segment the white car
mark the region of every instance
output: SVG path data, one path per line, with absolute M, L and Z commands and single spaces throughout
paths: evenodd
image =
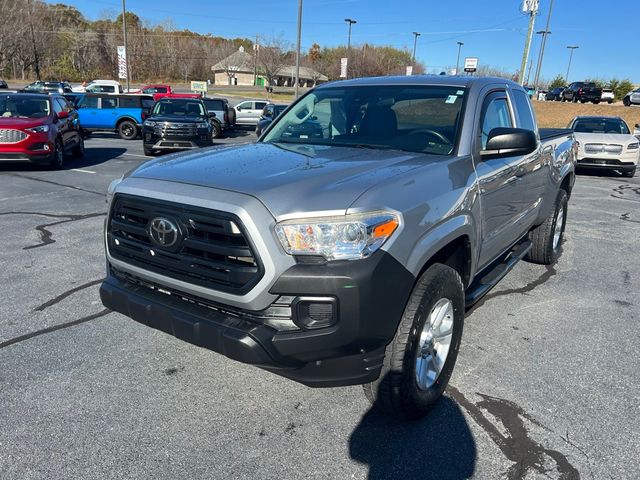
M 573 130 L 578 145 L 577 166 L 582 167 L 617 170 L 627 177 L 634 177 L 640 155 L 640 140 L 632 134 L 627 124 L 620 117 L 600 116 L 578 116 L 569 124 L 569 128 Z
M 255 127 L 260 119 L 260 117 L 264 108 L 268 102 L 263 100 L 246 100 L 238 104 L 234 107 L 236 118 L 236 125 L 254 126 Z
M 630 92 L 624 97 L 623 102 L 624 106 L 628 106 L 640 104 L 640 88 Z
M 84 86 L 80 85 L 73 88 L 71 91 L 81 93 L 112 93 L 114 94 L 123 93 L 123 89 L 118 81 L 110 80 L 92 80 L 88 85 Z
M 608 102 L 606 103 L 611 104 L 613 103 L 615 99 L 615 95 L 612 89 L 607 88 L 603 88 L 602 90 L 601 99 L 602 102 Z

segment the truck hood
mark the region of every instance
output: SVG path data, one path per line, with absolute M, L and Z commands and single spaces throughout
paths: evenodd
M 577 141 L 580 142 L 581 147 L 588 143 L 616 144 L 621 145 L 627 145 L 630 143 L 635 143 L 639 140 L 634 136 L 630 134 L 614 134 L 592 133 L 584 133 L 578 132 L 574 134 Z
M 216 147 L 179 154 L 146 163 L 131 173 L 131 177 L 152 179 L 183 183 L 243 193 L 258 198 L 276 218 L 289 214 L 334 211 L 346 211 L 360 195 L 373 186 L 394 176 L 434 162 L 441 162 L 444 157 L 392 150 L 379 150 L 329 146 L 256 143 L 229 147 Z

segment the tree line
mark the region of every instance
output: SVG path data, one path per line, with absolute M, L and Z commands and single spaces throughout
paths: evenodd
M 114 78 L 117 74 L 117 46 L 123 44 L 122 15 L 105 15 L 97 21 L 87 20 L 76 7 L 63 4 L 49 4 L 39 0 L 2 0 L 0 19 L 0 76 L 21 79 L 65 80 L 78 82 L 95 78 Z M 227 38 L 177 29 L 171 22 L 153 23 L 144 20 L 132 12 L 127 12 L 126 17 L 130 74 L 133 82 L 206 80 L 213 77 L 211 67 L 242 47 L 248 52 L 255 52 L 255 40 L 246 38 Z M 300 63 L 332 79 L 340 77 L 340 58 L 349 57 L 349 77 L 404 74 L 407 66 L 412 64 L 411 54 L 407 51 L 385 46 L 364 45 L 354 46 L 348 52 L 346 47 L 324 48 L 315 42 L 308 52 L 304 52 Z M 294 46 L 279 36 L 258 38 L 257 69 L 271 77 L 279 67 L 293 64 L 295 60 Z M 413 72 L 420 73 L 425 69 L 422 65 L 416 65 Z

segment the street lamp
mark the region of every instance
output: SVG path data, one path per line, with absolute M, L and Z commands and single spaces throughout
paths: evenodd
M 464 44 L 464 42 L 459 41 L 457 42 L 458 46 L 458 51 L 456 65 L 456 75 L 459 75 L 459 65 L 461 50 L 461 48 Z
M 414 43 L 412 59 L 414 66 L 415 64 L 416 52 L 417 40 L 421 33 L 415 31 L 411 33 L 414 35 Z
M 352 25 L 358 22 L 355 19 L 347 18 L 343 20 L 348 23 L 348 34 L 347 55 L 347 69 L 348 67 L 348 63 L 350 59 L 351 38 Z M 347 76 L 348 78 L 348 73 Z
M 295 98 L 297 99 L 299 95 L 299 80 L 300 68 L 301 46 L 301 28 L 302 22 L 303 4 L 303 0 L 299 0 L 298 8 L 297 31 L 297 43 L 296 54 L 295 77 Z
M 542 37 L 538 59 L 536 70 L 534 78 L 534 82 L 533 87 L 537 89 L 539 78 L 541 73 L 541 69 L 544 52 L 546 41 L 547 36 L 551 34 L 552 32 L 548 30 L 542 30 L 535 33 L 538 35 L 542 35 Z
M 569 81 L 569 74 L 572 61 L 572 57 L 574 52 L 574 50 L 579 48 L 579 46 L 567 46 L 567 49 L 570 49 L 570 56 L 567 71 L 565 79 L 565 81 L 568 85 Z

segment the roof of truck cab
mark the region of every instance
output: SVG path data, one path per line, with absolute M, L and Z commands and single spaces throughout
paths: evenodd
M 480 87 L 485 85 L 504 84 L 514 87 L 522 88 L 519 84 L 507 79 L 496 77 L 451 76 L 445 75 L 415 75 L 413 76 L 392 76 L 359 78 L 325 83 L 315 88 L 318 89 L 331 88 L 341 86 L 380 86 L 385 85 L 448 86 L 466 88 L 471 86 Z

